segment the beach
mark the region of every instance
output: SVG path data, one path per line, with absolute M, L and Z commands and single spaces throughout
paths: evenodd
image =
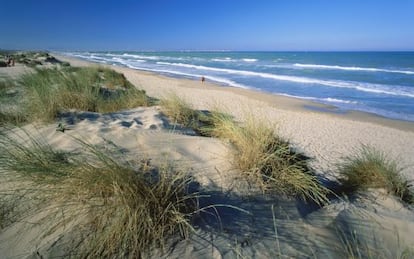
M 111 67 L 123 73 L 135 85 L 147 91 L 149 95 L 158 98 L 165 97 L 169 94 L 174 93 L 192 103 L 196 109 L 209 110 L 216 108 L 223 109 L 242 121 L 245 115 L 257 116 L 273 123 L 277 126 L 276 130 L 306 154 L 315 159 L 315 167 L 321 173 L 326 174 L 335 172 L 335 165 L 340 159 L 353 153 L 362 145 L 370 145 L 382 150 L 401 163 L 402 167 L 407 168 L 404 172 L 409 179 L 414 179 L 414 123 L 383 118 L 375 115 L 361 112 L 336 113 L 335 108 L 303 100 L 268 94 L 242 89 L 218 86 L 211 83 L 185 79 L 178 79 L 126 68 Z M 75 65 L 86 65 L 91 63 L 59 55 L 57 57 L 71 62 Z
M 52 123 L 24 125 L 23 129 L 40 136 L 53 147 L 63 150 L 78 151 L 80 138 L 90 144 L 109 149 L 115 147 L 120 160 L 130 161 L 137 157 L 148 157 L 152 164 L 162 164 L 163 158 L 168 157 L 191 173 L 205 196 L 201 201 L 207 216 L 193 219 L 194 233 L 187 239 L 174 239 L 166 251 L 155 249 L 149 258 L 309 258 L 336 258 L 350 255 L 357 250 L 387 256 L 399 256 L 414 247 L 414 216 L 411 205 L 404 204 L 382 189 L 363 192 L 353 197 L 332 197 L 328 203 L 320 206 L 297 199 L 286 199 L 281 196 L 264 196 L 241 179 L 239 171 L 235 170 L 229 155 L 232 145 L 230 141 L 197 135 L 194 131 L 176 124 L 161 114 L 160 106 L 140 107 L 107 113 L 84 111 L 70 111 L 68 116 Z M 361 146 L 371 146 L 397 161 L 407 179 L 414 182 L 414 122 L 389 119 L 373 114 L 356 111 L 342 111 L 334 106 L 252 90 L 219 85 L 206 81 L 169 77 L 151 72 L 116 66 L 103 65 L 121 73 L 136 87 L 145 91 L 148 96 L 158 99 L 165 99 L 175 95 L 189 103 L 195 110 L 208 111 L 220 111 L 230 115 L 242 125 L 253 119 L 262 121 L 290 143 L 291 147 L 310 158 L 310 165 L 318 177 L 324 181 L 336 183 L 338 179 L 338 164 L 346 157 L 357 153 Z M 23 221 L 15 223 L 0 231 L 0 253 L 6 258 L 31 258 L 38 256 L 50 257 L 67 255 L 67 248 L 79 219 L 49 231 L 45 238 L 38 238 L 44 231 L 43 223 L 32 226 L 32 222 L 40 222 L 47 210 L 26 215 Z M 98 64 L 56 53 L 51 53 L 59 60 L 70 63 L 74 67 L 93 67 Z M 2 67 L 0 73 L 16 76 L 27 71 L 25 66 L 19 73 L 17 65 L 14 69 Z M 13 181 L 10 185 L 0 185 L 3 192 L 20 185 Z M 60 133 L 58 123 L 64 124 L 66 128 Z M 354 243 L 364 245 L 360 247 L 353 247 Z M 217 217 L 207 217 L 217 213 Z M 68 212 L 62 209 L 62 215 Z

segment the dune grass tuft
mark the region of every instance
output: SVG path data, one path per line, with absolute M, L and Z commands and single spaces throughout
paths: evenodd
M 44 183 L 49 183 L 57 180 L 61 180 L 69 176 L 71 167 L 73 166 L 69 161 L 70 153 L 61 151 L 54 150 L 51 146 L 47 145 L 40 139 L 34 139 L 27 131 L 7 130 L 0 130 L 0 146 L 2 150 L 0 152 L 0 171 L 12 171 L 18 173 L 19 176 L 26 177 L 34 181 L 38 181 Z
M 193 129 L 197 134 L 204 136 L 211 136 L 214 125 L 214 121 L 213 114 L 209 112 L 196 110 L 187 102 L 176 95 L 172 94 L 167 98 L 161 100 L 160 105 L 163 113 L 168 117 L 174 122 Z
M 26 121 L 26 117 L 23 111 L 16 108 L 19 107 L 19 100 L 21 97 L 17 91 L 15 82 L 9 78 L 0 78 L 0 126 L 7 124 L 17 125 Z
M 293 151 L 288 142 L 276 135 L 273 128 L 260 120 L 256 119 L 252 116 L 242 125 L 236 122 L 232 116 L 218 111 L 208 112 L 203 112 L 194 110 L 191 105 L 174 94 L 168 98 L 161 101 L 162 111 L 174 121 L 188 127 L 192 127 L 197 132 L 204 136 L 210 136 L 229 140 L 233 146 L 232 160 L 235 168 L 243 172 L 250 182 L 254 182 L 260 186 L 264 192 L 270 191 L 292 196 L 299 197 L 305 200 L 312 200 L 319 204 L 327 203 L 327 197 L 328 189 L 323 186 L 307 165 L 307 157 Z
M 174 122 L 182 125 L 188 127 L 195 127 L 198 122 L 198 116 L 197 111 L 194 110 L 190 104 L 176 95 L 172 94 L 168 98 L 162 99 L 160 103 L 163 113 L 167 116 Z
M 55 204 L 64 208 L 75 204 L 79 206 L 60 218 L 53 217 L 48 224 L 55 224 L 54 228 L 68 223 L 68 218 L 74 221 L 80 218 L 86 218 L 81 225 L 82 233 L 78 233 L 72 236 L 82 236 L 81 246 L 77 248 L 76 256 L 93 258 L 102 257 L 118 257 L 139 258 L 155 247 L 164 248 L 170 238 L 186 238 L 192 230 L 190 219 L 194 212 L 198 210 L 195 193 L 190 193 L 188 187 L 193 180 L 184 170 L 178 170 L 170 164 L 160 167 L 152 166 L 148 160 L 138 158 L 136 163 L 121 163 L 119 158 L 108 151 L 78 140 L 84 150 L 77 154 L 55 150 L 46 144 L 26 133 L 20 134 L 9 132 L 2 132 L 0 144 L 1 153 L 0 160 L 0 172 L 11 172 L 27 181 L 31 181 L 33 191 L 38 186 L 47 186 L 47 188 L 40 188 L 48 198 L 44 206 Z
M 414 203 L 414 195 L 410 189 L 411 185 L 401 174 L 402 168 L 399 167 L 396 161 L 391 159 L 384 153 L 370 146 L 362 146 L 358 153 L 347 157 L 344 160 L 339 166 L 339 172 L 341 176 L 340 180 L 346 190 L 353 191 L 360 189 L 375 188 L 383 188 L 399 197 L 403 201 L 411 204 Z
M 283 194 L 289 196 L 294 196 L 299 197 L 305 200 L 312 200 L 318 204 L 322 204 L 328 201 L 326 196 L 329 191 L 318 180 L 312 172 L 307 163 L 309 159 L 303 155 L 292 150 L 288 142 L 275 134 L 273 127 L 252 116 L 241 126 L 229 116 L 222 113 L 213 113 L 213 126 L 210 131 L 213 136 L 228 139 L 234 147 L 233 160 L 235 167 L 245 173 L 246 176 L 260 185 L 263 191 L 269 191 Z
M 27 105 L 26 110 L 31 121 L 39 120 L 44 121 L 50 121 L 56 118 L 60 112 L 71 109 L 96 112 L 112 112 L 124 109 L 140 106 L 146 106 L 150 103 L 148 98 L 143 90 L 138 90 L 129 83 L 123 75 L 110 69 L 98 67 L 84 67 L 80 68 L 68 67 L 59 68 L 37 69 L 35 73 L 24 75 L 19 82 L 25 87 L 27 94 Z

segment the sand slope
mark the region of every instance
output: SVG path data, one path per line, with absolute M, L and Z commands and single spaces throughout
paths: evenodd
M 193 220 L 196 230 L 190 239 L 174 243 L 165 255 L 155 250 L 152 257 L 177 258 L 271 258 L 280 257 L 307 258 L 342 258 L 350 254 L 345 251 L 348 246 L 364 254 L 369 250 L 374 256 L 378 253 L 390 258 L 400 254 L 406 247 L 414 247 L 414 213 L 394 199 L 378 191 L 360 194 L 350 200 L 335 200 L 330 204 L 320 209 L 308 204 L 275 196 L 266 197 L 256 193 L 246 196 L 247 191 L 245 183 L 238 178 L 228 158 L 230 147 L 224 142 L 217 139 L 195 136 L 193 131 L 174 124 L 161 115 L 158 107 L 127 110 L 108 114 L 85 112 L 69 112 L 54 124 L 42 126 L 27 125 L 25 129 L 40 136 L 57 149 L 76 150 L 79 146 L 74 138 L 80 138 L 92 144 L 116 148 L 125 160 L 132 160 L 142 156 L 150 157 L 154 163 L 160 162 L 167 157 L 193 173 L 207 197 L 200 200 L 201 206 L 220 204 L 235 206 L 241 210 L 219 205 L 214 211 L 210 209 Z M 373 145 L 399 159 L 403 165 L 412 165 L 414 156 L 414 127 L 410 124 L 372 118 L 310 111 L 302 108 L 303 105 L 315 105 L 297 100 L 265 96 L 258 93 L 233 90 L 195 81 L 169 78 L 118 67 L 134 85 L 146 90 L 148 95 L 161 98 L 172 92 L 192 103 L 196 109 L 220 108 L 242 121 L 250 114 L 276 123 L 275 129 L 294 143 L 295 147 L 314 158 L 313 166 L 324 176 L 335 175 L 334 167 L 339 158 L 351 154 L 361 144 Z M 64 255 L 67 239 L 76 222 L 69 224 L 66 229 L 60 229 L 47 237 L 39 238 L 43 230 L 42 225 L 35 224 L 42 215 L 29 213 L 23 222 L 16 223 L 0 231 L 0 258 L 31 258 Z M 60 57 L 77 65 L 90 65 L 84 62 Z M 403 172 L 414 180 L 413 166 Z M 59 122 L 64 124 L 66 132 L 55 131 Z M 1 190 L 8 189 L 7 185 L 2 185 Z

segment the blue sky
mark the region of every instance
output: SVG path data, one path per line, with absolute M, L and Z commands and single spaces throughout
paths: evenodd
M 241 0 L 149 0 L 145 1 L 66 0 L 0 0 L 0 48 L 13 49 L 86 50 L 283 50 L 321 51 L 340 50 L 414 50 L 414 0 Z

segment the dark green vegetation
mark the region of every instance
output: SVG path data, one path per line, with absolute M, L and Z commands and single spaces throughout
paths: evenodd
M 397 162 L 389 158 L 382 152 L 367 146 L 363 146 L 357 154 L 347 157 L 339 166 L 339 171 L 342 176 L 341 182 L 345 188 L 350 191 L 372 188 L 384 188 L 389 192 L 394 194 L 406 203 L 414 204 L 414 195 L 410 189 L 412 186 L 401 174 L 401 168 L 399 168 Z
M 52 216 L 48 222 L 50 228 L 55 229 L 71 222 L 84 218 L 83 228 L 75 230 L 82 233 L 74 236 L 83 236 L 80 247 L 76 249 L 76 256 L 93 258 L 102 257 L 121 257 L 138 258 L 155 247 L 164 248 L 166 240 L 173 236 L 187 237 L 192 230 L 190 219 L 198 209 L 195 194 L 191 194 L 188 189 L 192 179 L 187 173 L 166 162 L 164 167 L 153 167 L 148 160 L 138 158 L 134 163 L 122 161 L 114 152 L 93 146 L 79 140 L 83 150 L 76 154 L 57 150 L 24 132 L 3 131 L 0 136 L 0 174 L 15 173 L 20 180 L 27 182 L 37 197 L 43 196 L 45 201 L 34 210 L 39 212 L 50 206 L 61 207 L 66 213 L 60 217 Z M 0 213 L 0 220 L 4 221 L 5 213 Z M 30 198 L 30 192 L 25 194 Z

